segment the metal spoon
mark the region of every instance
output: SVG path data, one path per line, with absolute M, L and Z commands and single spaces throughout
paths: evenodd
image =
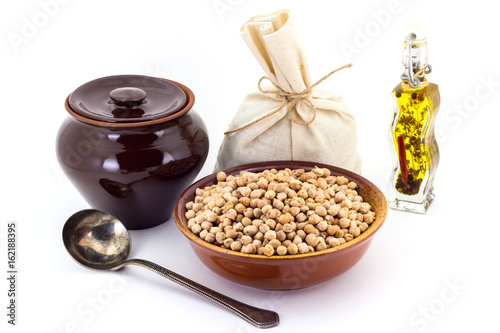
M 279 325 L 279 317 L 276 312 L 257 308 L 243 303 L 221 294 L 149 261 L 140 259 L 134 259 L 126 260 L 131 251 L 131 240 L 128 232 L 122 223 L 110 214 L 98 210 L 88 209 L 75 213 L 65 223 L 62 234 L 65 247 L 74 259 L 85 267 L 100 270 L 117 270 L 127 265 L 131 264 L 144 267 L 181 285 L 213 301 L 235 313 L 250 323 L 260 328 L 269 328 Z

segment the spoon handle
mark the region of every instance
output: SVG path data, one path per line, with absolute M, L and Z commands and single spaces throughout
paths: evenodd
M 276 326 L 279 324 L 279 317 L 277 313 L 273 311 L 258 308 L 248 305 L 217 292 L 189 279 L 147 260 L 137 259 L 132 259 L 125 262 L 125 264 L 132 264 L 144 267 L 193 291 L 211 300 L 228 309 L 255 326 L 261 328 L 268 328 Z

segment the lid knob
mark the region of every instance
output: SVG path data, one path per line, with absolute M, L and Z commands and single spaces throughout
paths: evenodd
M 137 106 L 142 104 L 147 95 L 145 91 L 139 88 L 133 87 L 120 87 L 122 88 L 117 88 L 113 90 L 108 94 L 114 104 L 119 106 L 132 107 Z

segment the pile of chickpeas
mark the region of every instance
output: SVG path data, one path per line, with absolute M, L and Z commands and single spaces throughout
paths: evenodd
M 342 176 L 332 176 L 329 169 L 316 167 L 309 171 L 302 169 L 265 170 L 258 173 L 243 171 L 236 175 L 227 175 L 223 172 L 217 173 L 217 184 L 203 188 L 197 188 L 195 200 L 187 203 L 185 215 L 188 221 L 188 228 L 205 241 L 224 248 L 248 254 L 273 255 L 301 254 L 319 251 L 338 246 L 357 237 L 367 230 L 375 218 L 375 213 L 357 192 L 357 184 Z

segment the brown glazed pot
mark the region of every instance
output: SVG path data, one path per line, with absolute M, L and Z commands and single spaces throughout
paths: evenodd
M 247 254 L 222 248 L 204 241 L 187 227 L 187 221 L 185 217 L 187 203 L 194 200 L 196 188 L 201 188 L 217 183 L 216 174 L 210 175 L 194 183 L 183 192 L 175 204 L 174 217 L 177 225 L 180 230 L 187 238 L 196 255 L 206 266 L 219 275 L 229 280 L 245 285 L 262 289 L 279 290 L 290 290 L 308 287 L 327 281 L 345 272 L 355 265 L 364 255 L 377 232 L 385 220 L 387 212 L 387 203 L 384 195 L 374 184 L 361 176 L 347 170 L 319 163 L 295 161 L 274 161 L 248 164 L 223 170 L 227 175 L 236 174 L 243 170 L 257 172 L 274 168 L 278 170 L 286 168 L 311 170 L 315 166 L 331 169 L 333 176 L 344 176 L 358 184 L 358 192 L 372 207 L 376 214 L 376 219 L 365 232 L 356 238 L 339 246 L 325 250 L 304 254 L 268 257 L 263 255 Z
M 168 80 L 136 75 L 120 75 L 96 79 L 77 88 L 66 100 L 65 107 L 70 115 L 61 125 L 57 138 L 56 148 L 58 160 L 64 172 L 92 208 L 103 210 L 117 217 L 129 229 L 141 229 L 159 225 L 170 218 L 176 198 L 196 177 L 207 158 L 209 143 L 206 127 L 200 116 L 193 109 L 194 95 L 190 89 L 179 83 Z

